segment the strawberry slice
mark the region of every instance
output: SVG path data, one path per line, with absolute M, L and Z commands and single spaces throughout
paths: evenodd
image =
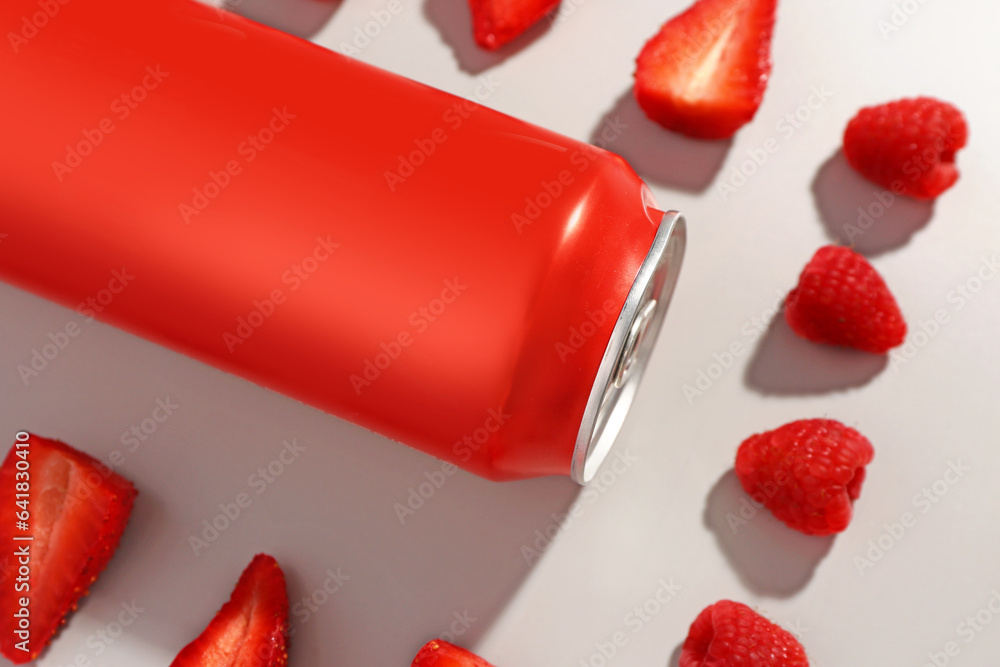
M 203 633 L 183 649 L 171 663 L 171 667 L 282 667 L 287 665 L 288 600 L 284 575 L 275 559 L 269 555 L 257 554 L 243 572 L 229 600 L 218 612 Z
M 432 640 L 422 647 L 412 662 L 411 667 L 493 667 L 488 662 L 465 650 L 441 640 Z
M 521 34 L 558 6 L 561 0 L 469 0 L 473 18 L 474 34 L 475 40 L 481 47 L 492 50 L 497 49 Z
M 753 118 L 762 100 L 771 68 L 770 46 L 777 0 L 699 0 L 695 4 L 666 23 L 656 35 L 646 43 L 637 60 L 635 92 L 638 103 L 650 118 L 670 130 L 698 138 L 715 139 L 728 138 Z
M 137 491 L 131 483 L 94 458 L 63 443 L 29 434 L 20 434 L 0 469 L 0 501 L 5 506 L 0 523 L 0 540 L 7 554 L 0 593 L 0 653 L 16 664 L 26 663 L 39 655 L 112 557 L 126 525 Z

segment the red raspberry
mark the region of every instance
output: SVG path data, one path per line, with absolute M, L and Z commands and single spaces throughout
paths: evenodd
M 785 318 L 792 329 L 800 336 L 814 342 L 851 347 L 870 352 L 880 354 L 903 343 L 907 329 L 898 305 L 882 278 L 864 257 L 848 248 L 830 245 L 819 249 L 801 273 L 798 284 L 785 299 Z
M 780 520 L 792 528 L 810 535 L 827 535 L 843 531 L 850 522 L 854 500 L 859 497 L 865 474 L 865 466 L 873 460 L 874 450 L 869 441 L 856 430 L 830 419 L 812 419 L 791 422 L 771 431 L 751 436 L 740 445 L 736 456 L 735 471 L 745 491 L 767 507 Z
M 906 194 L 919 199 L 933 199 L 953 185 L 960 176 L 955 165 L 955 153 L 966 145 L 968 133 L 967 125 L 962 112 L 950 104 L 929 97 L 911 98 L 862 109 L 849 123 L 844 134 L 844 154 L 851 166 L 868 179 L 898 194 Z
M 768 620 L 743 604 L 727 600 L 722 600 L 704 609 L 692 624 L 688 635 L 683 645 L 678 667 L 808 667 L 809 663 L 802 645 L 786 630 Z

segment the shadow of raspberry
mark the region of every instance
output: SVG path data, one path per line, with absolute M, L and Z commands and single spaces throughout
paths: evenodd
M 636 101 L 631 86 L 616 101 L 613 107 L 603 117 L 591 134 L 591 143 L 623 157 L 640 176 L 649 183 L 695 193 L 703 192 L 711 185 L 722 167 L 732 144 L 732 139 L 715 141 L 694 139 L 666 130 L 648 118 Z
M 728 562 L 744 584 L 756 594 L 782 598 L 790 597 L 805 587 L 812 577 L 818 565 L 831 549 L 835 538 L 805 535 L 786 526 L 775 518 L 767 509 L 757 503 L 743 490 L 734 470 L 730 469 L 715 484 L 708 496 L 703 517 L 705 526 L 711 530 Z
M 868 383 L 888 366 L 889 355 L 879 355 L 849 348 L 814 343 L 797 336 L 787 323 L 782 310 L 772 320 L 766 333 L 762 336 L 746 369 L 744 380 L 745 385 L 761 394 L 782 395 L 797 395 L 820 394 L 860 387 Z
M 682 651 L 683 646 L 683 642 L 680 642 L 676 647 L 672 653 L 666 667 L 679 667 L 680 663 L 680 658 Z
M 933 215 L 934 202 L 918 200 L 894 193 L 865 179 L 849 165 L 841 150 L 839 150 L 822 165 L 812 183 L 812 190 L 816 206 L 826 230 L 827 236 L 835 243 L 850 246 L 863 255 L 874 256 L 900 247 L 908 243 L 913 234 L 924 228 Z
M 329 20 L 332 15 L 341 4 L 341 0 L 326 1 L 322 0 L 223 0 L 221 8 L 258 22 L 308 40 L 319 33 Z
M 444 43 L 452 48 L 457 63 L 460 69 L 469 74 L 479 74 L 500 63 L 529 46 L 549 30 L 552 25 L 555 12 L 543 18 L 518 37 L 493 52 L 477 45 L 473 35 L 473 22 L 469 5 L 467 1 L 441 0 L 427 0 L 424 4 L 424 15 L 438 31 Z

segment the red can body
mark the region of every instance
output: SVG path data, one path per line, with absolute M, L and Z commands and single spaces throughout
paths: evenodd
M 569 473 L 588 400 L 621 310 L 663 219 L 641 181 L 620 157 L 381 70 L 237 16 L 186 0 L 91 0 L 63 4 L 41 25 L 36 25 L 37 0 L 6 0 L 0 7 L 0 27 L 12 44 L 0 52 L 0 123 L 6 135 L 0 161 L 0 213 L 7 236 L 0 258 L 2 279 L 342 417 L 494 480 Z M 111 285 L 120 287 L 106 304 L 95 298 Z

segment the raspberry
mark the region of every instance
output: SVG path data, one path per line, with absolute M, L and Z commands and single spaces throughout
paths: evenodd
M 849 164 L 866 178 L 898 194 L 906 194 L 919 199 L 933 199 L 953 185 L 959 177 L 955 162 L 955 153 L 967 144 L 968 130 L 964 116 L 956 107 L 929 97 L 920 97 L 864 108 L 849 123 L 844 134 L 844 153 Z
M 907 327 L 897 304 L 882 278 L 864 257 L 848 248 L 830 245 L 819 249 L 801 273 L 798 284 L 785 299 L 785 318 L 789 325 L 799 336 L 818 343 L 847 346 L 873 353 L 881 354 L 901 344 L 905 338 Z
M 751 436 L 740 445 L 736 456 L 735 471 L 745 491 L 767 507 L 774 516 L 795 530 L 812 535 L 827 535 L 843 531 L 850 522 L 854 501 L 859 497 L 865 474 L 865 466 L 873 460 L 874 450 L 869 441 L 856 430 L 830 419 L 811 419 L 791 422 L 771 431 Z
M 727 600 L 722 600 L 704 609 L 692 624 L 688 635 L 683 645 L 678 667 L 808 667 L 809 663 L 802 645 L 786 630 L 768 620 L 743 604 Z

